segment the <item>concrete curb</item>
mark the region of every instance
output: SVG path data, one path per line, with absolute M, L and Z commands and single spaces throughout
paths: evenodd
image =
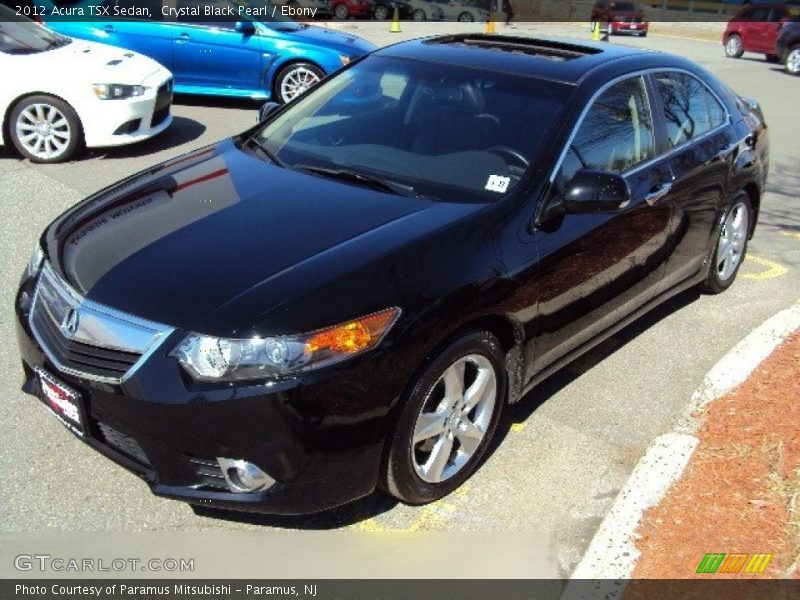
M 575 580 L 599 579 L 618 580 L 619 584 L 610 595 L 607 589 L 602 591 L 602 597 L 618 597 L 624 591 L 624 580 L 631 578 L 639 553 L 635 545 L 637 539 L 636 530 L 645 511 L 660 502 L 672 484 L 679 479 L 700 440 L 693 435 L 698 425 L 695 413 L 742 384 L 779 344 L 800 328 L 800 301 L 793 306 L 778 313 L 760 325 L 735 346 L 708 372 L 699 388 L 693 394 L 686 412 L 672 432 L 660 436 L 653 441 L 621 490 L 590 543 L 585 554 L 570 577 Z M 580 598 L 599 597 L 595 594 L 575 593 L 575 586 L 568 585 L 562 598 Z

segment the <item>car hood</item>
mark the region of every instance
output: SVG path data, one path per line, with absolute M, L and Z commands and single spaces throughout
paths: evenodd
M 75 39 L 73 37 L 71 43 L 53 50 L 25 56 L 37 60 L 47 69 L 67 70 L 72 79 L 81 79 L 89 83 L 104 83 L 139 84 L 163 68 L 159 63 L 141 54 L 128 50 L 104 44 Z
M 334 49 L 354 58 L 375 50 L 377 46 L 357 36 L 343 33 L 331 29 L 308 25 L 310 26 L 302 26 L 295 30 L 279 31 L 284 35 L 299 42 L 308 43 Z
M 315 285 L 315 278 L 327 279 L 337 268 L 345 268 L 335 256 L 348 256 L 348 269 L 374 252 L 382 256 L 407 240 L 475 210 L 476 205 L 445 203 L 388 194 L 274 166 L 240 148 L 236 142 L 230 140 L 168 162 L 107 188 L 68 211 L 52 224 L 45 235 L 48 257 L 56 271 L 88 299 L 143 318 L 186 329 L 224 335 L 250 323 L 257 314 L 288 300 L 283 293 Z M 245 303 L 256 315 L 239 314 Z M 320 276 L 319 261 L 327 265 Z M 247 300 L 236 307 L 236 299 Z

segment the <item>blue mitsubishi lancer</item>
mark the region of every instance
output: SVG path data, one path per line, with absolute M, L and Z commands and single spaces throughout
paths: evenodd
M 33 0 L 43 8 L 47 27 L 70 37 L 104 43 L 133 50 L 155 59 L 174 73 L 176 93 L 250 98 L 288 102 L 352 60 L 375 49 L 374 45 L 356 36 L 292 21 L 282 16 L 280 7 L 275 7 L 264 0 L 178 0 L 170 6 L 154 0 L 84 0 L 73 5 L 86 5 L 83 17 L 52 15 L 50 0 Z M 208 6 L 214 6 L 226 20 L 202 22 Z M 143 7 L 149 9 L 149 20 L 142 20 L 132 9 L 140 15 Z M 107 7 L 89 12 L 89 5 Z M 106 17 L 89 16 L 105 13 Z M 320 5 L 329 0 L 319 0 Z M 211 16 L 205 19 L 223 18 Z

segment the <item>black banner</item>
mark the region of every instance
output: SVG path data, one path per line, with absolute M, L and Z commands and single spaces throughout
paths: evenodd
M 620 0 L 81 0 L 0 0 L 9 10 L 0 13 L 0 21 L 22 16 L 45 22 L 57 20 L 79 21 L 126 20 L 157 22 L 202 23 L 247 21 L 270 22 L 284 20 L 306 21 L 383 20 L 443 22 L 449 21 L 482 22 L 492 21 L 529 22 L 575 22 L 626 23 L 645 22 L 726 21 L 743 9 L 748 0 L 648 0 L 644 2 L 632 2 Z M 789 0 L 790 10 L 800 12 L 800 0 Z M 771 16 L 766 13 L 762 20 L 769 21 Z M 763 2 L 750 0 L 754 6 Z
M 201 598 L 211 600 L 242 600 L 255 598 L 317 600 L 579 600 L 619 598 L 629 600 L 788 600 L 800 597 L 800 580 L 738 580 L 724 579 L 668 580 L 492 580 L 486 579 L 468 580 L 207 580 L 73 580 L 0 580 L 0 597 L 4 600 L 20 599 L 37 600 L 79 600 L 85 598 L 101 600 L 185 600 Z

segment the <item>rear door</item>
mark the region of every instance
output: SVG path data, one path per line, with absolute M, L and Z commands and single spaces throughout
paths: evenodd
M 170 25 L 163 21 L 161 2 L 157 0 L 104 0 L 103 5 L 108 8 L 109 17 L 101 21 L 81 24 L 93 28 L 93 39 L 100 42 L 136 51 L 152 58 L 168 69 L 173 70 L 173 54 Z M 139 19 L 114 16 L 114 8 L 130 10 L 134 8 L 149 8 L 152 19 L 145 21 Z
M 651 89 L 645 76 L 634 76 L 611 85 L 592 101 L 570 141 L 556 170 L 546 204 L 563 194 L 570 179 L 579 169 L 593 169 L 623 174 L 631 190 L 631 202 L 618 212 L 598 214 L 567 214 L 539 225 L 535 232 L 540 258 L 540 269 L 534 292 L 538 307 L 534 357 L 528 356 L 528 378 L 603 332 L 641 307 L 654 297 L 662 279 L 669 250 L 668 236 L 671 219 L 670 202 L 653 202 L 668 192 L 671 179 L 668 157 L 659 156 L 650 104 Z
M 667 289 L 699 274 L 704 267 L 718 218 L 725 203 L 732 163 L 738 148 L 737 139 L 725 107 L 711 90 L 695 76 L 685 72 L 666 71 L 652 74 L 656 99 L 661 106 L 655 110 L 662 119 L 666 148 L 670 153 L 669 166 L 673 179 L 670 194 L 663 200 L 671 203 L 673 214 L 670 235 L 672 250 L 665 272 L 663 286 Z

